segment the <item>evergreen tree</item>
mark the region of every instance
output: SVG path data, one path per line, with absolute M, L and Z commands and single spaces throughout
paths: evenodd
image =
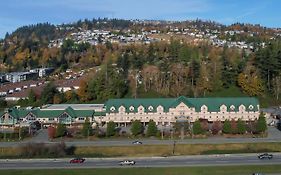
M 231 132 L 231 124 L 229 120 L 225 120 L 225 121 L 223 125 L 223 133 L 228 134 L 232 133 Z
M 158 130 L 156 124 L 153 120 L 150 120 L 148 124 L 147 133 L 145 134 L 149 137 L 152 136 L 156 136 L 157 130 Z
M 56 130 L 55 134 L 56 132 L 56 137 L 61 137 L 65 136 L 65 135 L 67 131 L 65 124 L 59 123 L 57 126 Z
M 7 107 L 7 103 L 4 99 L 0 99 L 0 108 L 6 108 Z
M 193 125 L 193 134 L 197 135 L 200 134 L 204 134 L 204 130 L 202 128 L 201 124 L 199 120 L 196 120 Z
M 90 121 L 88 117 L 87 117 L 84 124 L 83 125 L 82 131 L 81 132 L 84 137 L 86 137 L 92 135 L 92 129 Z
M 266 119 L 265 118 L 263 114 L 261 113 L 257 122 L 257 132 L 260 133 L 264 133 L 267 129 Z
M 237 130 L 238 134 L 245 134 L 246 130 L 246 126 L 245 122 L 240 119 L 239 119 L 237 123 Z
M 31 89 L 28 94 L 28 102 L 31 106 L 35 101 L 36 103 L 36 96 L 33 90 Z
M 143 133 L 143 126 L 141 122 L 139 121 L 141 120 L 135 120 L 134 122 L 133 120 L 131 127 L 131 131 L 133 136 L 136 136 Z
M 115 130 L 116 124 L 112 121 L 110 121 L 107 123 L 106 134 L 107 137 L 114 136 L 116 132 L 116 128 Z
M 49 104 L 53 103 L 54 96 L 57 94 L 59 94 L 59 93 L 56 88 L 56 86 L 52 83 L 54 82 L 51 82 L 49 83 L 45 86 L 41 95 L 41 100 L 44 104 L 48 104 L 49 102 Z

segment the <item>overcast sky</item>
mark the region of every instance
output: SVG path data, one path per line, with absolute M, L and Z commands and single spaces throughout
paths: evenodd
M 199 19 L 212 20 L 225 24 L 231 24 L 237 22 L 241 22 L 259 24 L 269 27 L 281 27 L 281 0 L 0 0 L 0 4 L 1 8 L 0 13 L 0 38 L 3 38 L 6 32 L 12 32 L 17 28 L 24 25 L 34 24 L 42 22 L 49 22 L 55 24 L 74 22 L 79 19 L 89 19 L 101 17 L 131 19 L 150 19 L 173 20 Z

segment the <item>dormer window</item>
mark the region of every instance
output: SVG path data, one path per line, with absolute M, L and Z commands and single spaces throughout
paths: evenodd
M 239 108 L 240 111 L 245 111 L 245 106 L 244 105 L 240 105 Z
M 204 105 L 201 107 L 201 111 L 207 111 L 207 107 L 208 106 Z
M 248 109 L 249 107 L 249 110 L 253 110 L 254 109 L 253 105 L 249 105 Z
M 115 107 L 113 105 L 110 109 L 110 111 L 114 112 L 115 111 Z
M 139 112 L 143 112 L 144 108 L 143 106 L 139 106 L 138 109 Z
M 124 112 L 125 111 L 125 107 L 124 106 L 120 106 L 119 108 L 119 112 Z
M 153 107 L 151 106 L 149 106 L 148 109 L 149 111 L 153 111 Z
M 134 111 L 134 107 L 132 106 L 130 106 L 129 109 L 131 112 Z
M 225 105 L 221 105 L 220 110 L 221 111 L 223 111 L 221 112 L 227 111 L 227 107 Z
M 231 105 L 230 108 L 233 112 L 235 110 L 235 106 L 233 105 Z
M 158 112 L 163 112 L 163 107 L 162 106 L 158 106 L 157 109 Z

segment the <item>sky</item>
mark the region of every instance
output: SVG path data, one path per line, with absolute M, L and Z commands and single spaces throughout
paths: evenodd
M 54 24 L 58 24 L 74 22 L 78 20 L 87 18 L 90 19 L 100 17 L 130 19 L 143 19 L 166 20 L 188 20 L 197 19 L 210 20 L 225 24 L 231 24 L 237 22 L 257 24 L 260 24 L 267 27 L 281 27 L 281 0 L 0 0 L 0 4 L 1 8 L 0 13 L 0 38 L 3 38 L 7 32 L 11 33 L 19 27 L 25 25 L 47 22 Z

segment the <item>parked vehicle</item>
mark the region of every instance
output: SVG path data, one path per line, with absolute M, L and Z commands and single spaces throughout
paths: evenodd
M 82 163 L 86 160 L 83 158 L 73 158 L 75 159 L 71 159 L 70 162 L 71 163 Z
M 273 155 L 268 153 L 263 153 L 265 154 L 261 154 L 257 157 L 260 159 L 272 159 L 273 157 Z
M 132 144 L 135 144 L 138 145 L 143 143 L 140 141 L 133 141 Z
M 135 161 L 131 160 L 126 160 L 119 162 L 119 165 L 123 166 L 124 165 L 135 165 Z

